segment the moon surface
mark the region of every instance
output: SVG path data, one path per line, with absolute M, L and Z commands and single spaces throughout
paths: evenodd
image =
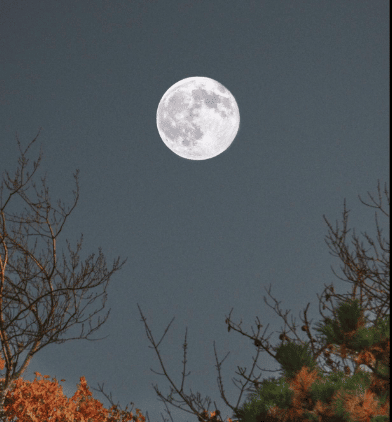
M 231 145 L 239 129 L 240 119 L 238 106 L 234 97 L 227 88 L 215 80 L 205 77 L 191 77 L 179 81 L 169 88 L 162 97 L 157 110 L 157 128 L 162 139 L 168 148 L 181 157 L 192 160 L 205 160 L 216 156 L 222 153 Z

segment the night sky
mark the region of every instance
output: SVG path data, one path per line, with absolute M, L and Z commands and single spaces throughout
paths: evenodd
M 137 304 L 141 309 L 157 343 L 172 317 L 176 317 L 159 348 L 165 367 L 178 389 L 181 384 L 184 335 L 188 327 L 188 347 L 185 392 L 212 398 L 225 418 L 233 413 L 220 398 L 213 344 L 215 340 L 219 361 L 230 351 L 222 370 L 224 390 L 229 403 L 236 405 L 239 393 L 232 381 L 238 366 L 246 367 L 248 375 L 256 350 L 251 340 L 226 328 L 225 320 L 233 307 L 232 319 L 251 335 L 258 316 L 275 346 L 285 323 L 264 301 L 275 304 L 267 292 L 269 286 L 282 311 L 291 310 L 287 321 L 300 325 L 307 303 L 312 326 L 321 320 L 317 296 L 332 281 L 338 294 L 350 292 L 353 286 L 334 277 L 330 266 L 339 271 L 340 260 L 331 256 L 324 240 L 328 230 L 323 215 L 333 224 L 341 220 L 344 197 L 350 211 L 350 226 L 375 237 L 374 211 L 359 203 L 358 194 L 365 200 L 389 179 L 389 1 L 239 0 L 25 1 L 0 1 L 0 172 L 16 170 L 18 155 L 16 135 L 24 148 L 42 130 L 28 157 L 36 159 L 42 144 L 43 158 L 39 175 L 46 173 L 54 206 L 58 198 L 71 205 L 75 169 L 80 169 L 80 198 L 59 239 L 59 248 L 66 248 L 65 238 L 74 246 L 83 232 L 83 260 L 102 247 L 109 269 L 117 255 L 128 261 L 111 279 L 105 311 L 111 308 L 108 322 L 90 338 L 110 337 L 99 341 L 69 341 L 61 345 L 50 345 L 35 355 L 23 378 L 33 380 L 35 371 L 62 380 L 65 393 L 71 398 L 82 375 L 96 398 L 109 408 L 106 397 L 92 389 L 102 385 L 124 409 L 130 401 L 154 422 L 168 416 L 152 385 L 156 385 L 166 397 L 170 392 L 168 379 L 151 371 L 163 372 L 156 354 L 148 340 Z M 178 81 L 195 75 L 214 79 L 230 90 L 237 102 L 242 122 L 231 148 L 211 159 L 198 161 L 184 159 L 173 153 L 161 140 L 156 125 L 157 106 L 164 93 Z M 197 417 L 169 406 L 174 422 L 196 421 Z M 276 361 L 263 352 L 257 364 L 267 370 L 280 370 Z M 76 326 L 65 338 L 80 335 L 81 326 Z M 263 370 L 262 378 L 280 375 Z M 307 340 L 299 327 L 296 334 Z

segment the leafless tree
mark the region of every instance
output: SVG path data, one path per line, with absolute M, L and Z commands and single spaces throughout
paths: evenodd
M 328 309 L 335 317 L 336 307 L 332 303 L 332 298 L 337 298 L 338 304 L 347 299 L 359 297 L 362 312 L 371 311 L 376 314 L 376 319 L 373 324 L 388 314 L 390 295 L 390 248 L 389 241 L 382 237 L 382 229 L 379 227 L 377 209 L 383 216 L 390 217 L 382 202 L 382 194 L 378 182 L 378 201 L 369 193 L 373 204 L 368 204 L 359 199 L 365 205 L 376 209 L 375 217 L 377 230 L 377 243 L 373 241 L 371 237 L 364 233 L 369 248 L 364 247 L 354 232 L 351 243 L 348 239 L 348 212 L 344 201 L 343 222 L 342 230 L 337 223 L 335 230 L 324 215 L 329 230 L 326 242 L 332 255 L 336 256 L 340 259 L 342 264 L 341 268 L 346 278 L 344 280 L 353 284 L 351 294 L 340 295 L 336 294 L 333 285 L 326 286 L 321 297 L 317 295 L 323 310 Z M 211 417 L 207 412 L 211 404 L 211 398 L 202 399 L 199 393 L 188 396 L 183 389 L 186 375 L 187 330 L 185 334 L 183 367 L 181 387 L 177 388 L 164 367 L 158 348 L 174 319 L 168 325 L 160 341 L 156 343 L 138 304 L 148 338 L 156 352 L 163 371 L 156 374 L 165 376 L 171 384 L 169 396 L 165 397 L 155 385 L 154 388 L 161 401 L 165 404 L 166 410 L 172 422 L 173 418 L 168 408 L 167 403 L 188 413 L 197 416 L 199 421 L 222 421 L 221 414 L 214 400 L 215 416 Z M 276 347 L 272 347 L 268 340 L 265 336 L 268 326 L 260 338 L 261 325 L 259 318 L 256 319 L 257 333 L 252 329 L 252 336 L 241 329 L 242 320 L 238 325 L 230 320 L 232 310 L 225 321 L 228 327 L 228 331 L 232 330 L 240 333 L 251 340 L 256 349 L 256 354 L 248 376 L 245 369 L 239 366 L 237 374 L 244 378 L 245 382 L 233 378 L 233 382 L 240 391 L 238 399 L 234 405 L 229 403 L 225 396 L 221 373 L 221 367 L 228 354 L 219 362 L 214 341 L 214 350 L 217 364 L 218 378 L 218 387 L 222 398 L 227 406 L 234 411 L 238 410 L 244 392 L 254 392 L 262 384 L 259 380 L 261 376 L 255 377 L 254 372 L 256 367 L 262 371 L 273 372 L 283 371 L 281 369 L 273 371 L 261 368 L 256 363 L 261 352 L 265 352 L 276 359 Z M 340 358 L 343 362 L 334 362 L 330 357 L 331 345 L 324 344 L 320 336 L 313 337 L 307 315 L 309 302 L 304 312 L 303 324 L 301 330 L 306 333 L 314 357 L 318 360 L 319 366 L 324 374 L 339 370 L 343 367 L 346 372 L 350 370 L 348 363 L 353 363 Z M 279 337 L 282 342 L 287 341 L 295 342 L 295 338 L 289 338 L 287 334 L 292 333 L 300 344 L 305 344 L 296 333 L 297 326 L 293 320 L 291 326 L 287 319 L 288 311 L 284 314 L 279 308 L 279 302 L 271 296 L 269 288 L 268 293 L 275 302 L 275 307 L 270 306 L 264 297 L 265 303 L 275 311 L 285 322 L 283 330 Z M 388 211 L 390 203 L 386 185 L 384 191 L 388 204 Z M 319 306 L 320 313 L 325 321 L 327 319 Z M 354 246 L 354 251 L 350 253 L 350 243 Z M 331 302 L 332 310 L 328 307 L 327 302 Z M 179 399 L 172 398 L 174 393 Z M 358 370 L 354 363 L 354 372 Z M 161 413 L 163 421 L 167 421 Z
M 58 239 L 67 219 L 76 206 L 79 196 L 78 171 L 74 174 L 76 185 L 73 205 L 66 209 L 65 204 L 58 200 L 57 207 L 52 206 L 45 177 L 41 178 L 42 188 L 40 192 L 31 180 L 39 166 L 42 156 L 42 150 L 33 166 L 31 174 L 27 171 L 29 160 L 26 156 L 29 149 L 38 137 L 39 133 L 23 152 L 18 138 L 17 140 L 20 156 L 17 169 L 13 178 L 6 170 L 0 189 L 0 327 L 1 357 L 5 366 L 5 373 L 0 385 L 0 417 L 4 417 L 4 403 L 6 394 L 12 386 L 14 381 L 22 375 L 34 355 L 49 344 L 60 344 L 69 340 L 82 339 L 93 341 L 89 336 L 106 322 L 110 312 L 101 320 L 99 316 L 95 327 L 91 325 L 92 318 L 104 308 L 107 296 L 106 290 L 111 276 L 122 267 L 125 262 L 120 263 L 120 258 L 115 259 L 111 271 L 107 269 L 105 258 L 100 248 L 97 258 L 92 253 L 83 263 L 80 258 L 83 236 L 78 241 L 75 248 L 71 248 L 70 242 L 66 241 L 68 252 L 59 254 Z M 77 337 L 64 338 L 66 332 L 76 324 L 82 324 L 81 334 Z M 84 311 L 100 296 L 102 306 L 86 316 Z M 14 203 L 17 211 L 21 210 L 20 204 L 24 204 L 24 210 L 20 212 L 10 212 L 10 207 Z M 33 200 L 27 192 L 31 185 L 36 193 Z M 84 325 L 86 321 L 90 322 L 88 331 L 84 334 Z M 23 352 L 27 352 L 26 358 L 20 359 Z M 101 288 L 99 293 L 93 291 L 97 288 Z

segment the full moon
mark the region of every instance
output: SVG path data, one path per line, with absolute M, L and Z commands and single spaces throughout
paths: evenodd
M 203 160 L 215 157 L 223 152 L 231 145 L 239 129 L 240 119 L 238 106 L 234 97 L 227 88 L 215 80 L 205 77 L 191 77 L 179 81 L 169 88 L 162 97 L 157 110 L 157 127 L 161 138 L 168 148 L 181 157 L 192 160 Z

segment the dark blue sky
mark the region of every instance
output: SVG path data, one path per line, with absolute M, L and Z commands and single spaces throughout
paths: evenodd
M 32 381 L 35 371 L 65 380 L 64 391 L 71 397 L 81 376 L 85 376 L 90 387 L 102 384 L 123 407 L 131 401 L 154 421 L 162 420 L 160 412 L 167 416 L 151 384 L 156 385 L 166 396 L 169 392 L 169 380 L 150 371 L 163 372 L 149 342 L 136 304 L 140 305 L 157 342 L 172 318 L 176 318 L 160 347 L 163 363 L 178 388 L 181 383 L 184 334 L 188 326 L 188 360 L 185 390 L 215 400 L 224 417 L 232 413 L 219 396 L 213 343 L 215 339 L 219 361 L 230 351 L 222 369 L 224 388 L 229 402 L 236 405 L 239 390 L 231 383 L 238 365 L 249 369 L 256 351 L 251 341 L 235 332 L 228 333 L 225 320 L 233 307 L 232 318 L 250 334 L 258 315 L 274 345 L 285 323 L 264 302 L 270 284 L 273 297 L 301 324 L 299 317 L 310 301 L 309 317 L 315 323 L 321 320 L 317 295 L 332 281 L 339 293 L 351 292 L 351 285 L 336 279 L 329 266 L 338 269 L 340 262 L 331 256 L 324 240 L 327 230 L 323 214 L 333 223 L 341 218 L 344 197 L 351 212 L 350 223 L 360 231 L 374 232 L 374 212 L 359 203 L 358 193 L 365 199 L 368 191 L 376 193 L 377 179 L 383 184 L 389 177 L 389 6 L 387 1 L 260 1 L 207 0 L 109 1 L 1 1 L 0 6 L 0 170 L 15 170 L 17 156 L 16 133 L 25 147 L 43 127 L 31 157 L 36 158 L 41 143 L 44 155 L 41 170 L 46 172 L 54 204 L 58 197 L 70 204 L 74 187 L 73 172 L 80 168 L 81 199 L 67 222 L 60 244 L 63 248 L 67 237 L 73 244 L 84 233 L 83 259 L 101 246 L 109 266 L 118 255 L 129 261 L 111 280 L 107 305 L 112 310 L 108 322 L 91 338 L 109 337 L 97 342 L 71 341 L 43 349 L 33 359 L 24 377 Z M 171 85 L 190 76 L 204 76 L 217 80 L 233 93 L 240 110 L 241 126 L 233 145 L 218 157 L 202 161 L 185 160 L 170 151 L 161 140 L 156 125 L 156 111 L 161 98 Z M 258 360 L 260 368 L 279 370 L 277 363 L 264 353 Z M 195 421 L 196 417 L 170 407 L 175 422 Z M 94 396 L 108 405 L 103 395 L 94 392 Z M 275 374 L 263 371 L 263 379 Z M 80 327 L 67 336 L 80 334 Z

